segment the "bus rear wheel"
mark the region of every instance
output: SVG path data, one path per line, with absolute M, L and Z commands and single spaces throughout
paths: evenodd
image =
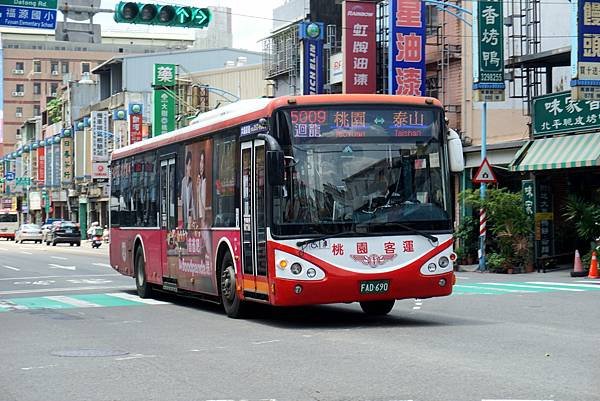
M 380 316 L 387 315 L 392 309 L 395 303 L 395 300 L 388 300 L 384 301 L 370 301 L 360 302 L 360 305 L 363 311 L 368 315 L 376 316 Z
M 145 270 L 145 263 L 142 248 L 138 247 L 135 254 L 135 260 L 134 269 L 136 285 L 137 293 L 140 298 L 147 298 L 151 296 L 152 292 L 151 285 L 147 281 Z
M 233 318 L 243 318 L 245 306 L 238 296 L 237 291 L 235 272 L 231 256 L 228 253 L 222 260 L 220 274 L 220 290 L 223 306 L 228 317 Z

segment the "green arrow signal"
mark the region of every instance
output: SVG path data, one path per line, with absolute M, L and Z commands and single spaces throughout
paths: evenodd
M 192 12 L 191 8 L 187 7 L 178 7 L 176 13 L 177 24 L 188 24 L 191 20 Z
M 207 9 L 196 9 L 191 21 L 190 25 L 197 27 L 203 27 L 207 25 L 210 19 L 210 11 Z

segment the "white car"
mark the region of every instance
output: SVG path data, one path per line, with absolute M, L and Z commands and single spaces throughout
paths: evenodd
M 25 241 L 33 241 L 37 243 L 42 243 L 42 230 L 40 226 L 36 224 L 23 224 L 16 230 L 15 235 L 15 243 L 21 242 L 22 243 Z

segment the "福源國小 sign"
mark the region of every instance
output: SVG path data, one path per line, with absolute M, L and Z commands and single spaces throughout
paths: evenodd
M 56 28 L 57 19 L 56 2 L 54 2 L 54 8 L 47 7 L 39 8 L 24 7 L 15 5 L 7 5 L 4 3 L 9 3 L 46 4 L 50 2 L 34 1 L 22 1 L 15 0 L 11 1 L 0 1 L 0 26 L 19 28 L 52 29 Z

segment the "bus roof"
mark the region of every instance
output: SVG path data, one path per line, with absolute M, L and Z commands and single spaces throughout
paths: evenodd
M 274 110 L 282 107 L 339 104 L 355 104 L 359 103 L 370 104 L 387 104 L 422 105 L 434 107 L 443 107 L 437 99 L 426 97 L 368 94 L 334 94 L 330 95 L 286 96 L 275 98 L 264 98 L 239 101 L 201 114 L 193 120 L 190 125 L 165 134 L 132 144 L 114 151 L 112 158 L 115 160 L 156 149 L 169 144 L 188 140 L 212 132 L 270 116 Z

